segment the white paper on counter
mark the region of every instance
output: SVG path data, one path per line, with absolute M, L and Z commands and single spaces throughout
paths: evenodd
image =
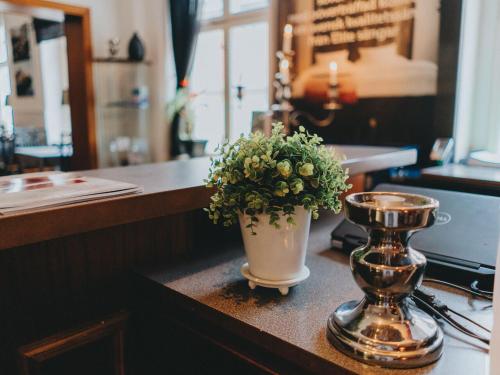
M 78 173 L 42 172 L 0 177 L 0 215 L 30 211 L 35 209 L 56 207 L 69 204 L 79 203 L 141 192 L 142 188 L 133 184 L 85 176 Z

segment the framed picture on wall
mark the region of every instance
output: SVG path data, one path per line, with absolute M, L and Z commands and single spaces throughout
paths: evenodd
M 13 62 L 16 63 L 23 61 L 30 61 L 30 47 L 29 32 L 30 24 L 26 23 L 16 27 L 12 28 L 10 31 L 10 37 L 12 45 Z
M 326 0 L 289 0 L 278 3 L 278 23 L 277 48 L 291 49 L 292 83 L 292 104 L 296 109 L 320 117 L 326 117 L 325 103 L 330 99 L 330 86 L 335 85 L 340 108 L 336 110 L 334 119 L 327 127 L 318 127 L 303 115 L 299 120 L 330 143 L 396 146 L 416 146 L 419 150 L 419 164 L 426 165 L 431 146 L 438 137 L 451 137 L 453 133 L 454 111 L 461 15 L 461 0 L 412 0 L 384 1 Z
M 351 98 L 370 98 L 435 96 L 437 92 L 437 84 L 440 17 L 440 0 L 401 0 L 396 2 L 384 1 L 359 3 L 348 0 L 329 1 L 317 0 L 292 0 L 287 3 L 286 22 L 293 26 L 295 42 L 295 77 L 293 87 L 293 96 L 315 99 L 326 95 L 333 65 L 340 84 L 342 99 Z
M 41 85 L 40 66 L 38 51 L 32 17 L 26 15 L 16 14 L 7 14 L 4 16 L 5 22 L 5 26 L 9 73 L 11 86 L 11 94 L 9 97 L 9 103 L 14 109 L 15 113 L 27 112 L 31 113 L 38 112 L 43 112 L 43 94 Z

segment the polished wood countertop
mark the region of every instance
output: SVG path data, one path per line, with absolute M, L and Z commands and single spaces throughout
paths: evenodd
M 422 178 L 438 181 L 461 183 L 467 185 L 477 186 L 494 189 L 500 192 L 500 169 L 496 167 L 477 166 L 473 166 L 458 164 L 450 164 L 443 166 L 430 167 L 422 170 Z
M 287 296 L 281 296 L 277 290 L 263 288 L 249 289 L 247 282 L 240 273 L 240 267 L 246 261 L 241 240 L 229 245 L 221 244 L 220 252 L 206 257 L 181 264 L 138 270 L 136 282 L 141 298 L 150 302 L 150 311 L 159 309 L 159 317 L 168 316 L 189 321 L 186 326 L 202 329 L 201 335 L 208 335 L 210 339 L 232 352 L 231 342 L 250 342 L 252 346 L 246 345 L 244 351 L 250 353 L 262 351 L 278 359 L 272 363 L 284 362 L 299 368 L 298 372 L 324 374 L 350 373 L 383 375 L 410 374 L 488 374 L 489 358 L 488 350 L 485 345 L 462 334 L 445 324 L 441 325 L 445 334 L 444 353 L 437 362 L 422 368 L 406 370 L 383 369 L 361 363 L 341 353 L 330 344 L 326 336 L 327 317 L 343 302 L 360 299 L 363 295 L 352 276 L 347 255 L 330 249 L 330 231 L 340 220 L 340 216 L 323 213 L 319 220 L 312 223 L 306 263 L 311 272 L 310 277 L 302 283 L 292 288 Z M 452 308 L 488 327 L 492 326 L 493 313 L 490 302 L 473 298 L 449 288 L 427 285 L 442 301 Z M 259 358 L 249 360 L 259 363 Z
M 208 204 L 211 191 L 205 188 L 203 180 L 208 176 L 209 157 L 198 158 L 145 165 L 82 171 L 83 175 L 133 183 L 144 187 L 143 193 L 70 205 L 24 213 L 0 216 L 0 250 L 109 227 L 200 209 Z M 346 156 L 342 163 L 352 175 L 414 164 L 417 158 L 417 151 L 413 149 L 361 146 L 335 146 L 337 153 Z

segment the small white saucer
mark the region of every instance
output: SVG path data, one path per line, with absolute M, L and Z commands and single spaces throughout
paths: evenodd
M 289 288 L 294 286 L 307 279 L 310 274 L 310 269 L 305 265 L 301 273 L 298 277 L 292 279 L 276 281 L 271 280 L 267 280 L 260 278 L 256 277 L 250 273 L 249 266 L 247 262 L 241 266 L 240 271 L 243 276 L 248 280 L 248 284 L 251 290 L 256 289 L 256 286 L 260 286 L 268 288 L 274 288 L 279 290 L 282 295 L 287 295 L 289 291 Z

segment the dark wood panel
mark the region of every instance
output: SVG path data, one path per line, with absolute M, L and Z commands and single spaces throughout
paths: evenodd
M 115 314 L 105 317 L 100 318 L 95 321 L 86 323 L 78 327 L 53 335 L 19 348 L 20 367 L 22 375 L 40 374 L 42 369 L 52 362 L 60 362 L 61 358 L 67 359 L 68 353 L 73 356 L 77 352 L 90 346 L 98 344 L 105 340 L 111 341 L 113 348 L 113 361 L 109 361 L 105 358 L 97 363 L 95 367 L 86 371 L 82 371 L 81 361 L 89 363 L 88 356 L 82 356 L 80 362 L 77 358 L 65 366 L 64 365 L 59 370 L 51 369 L 50 374 L 58 374 L 62 371 L 74 374 L 88 374 L 89 371 L 101 373 L 103 362 L 113 362 L 113 371 L 108 370 L 102 374 L 109 374 L 112 372 L 116 375 L 125 375 L 124 350 L 124 338 L 130 313 L 122 311 Z
M 419 163 L 425 165 L 428 161 L 428 156 L 434 140 L 433 127 L 436 96 L 430 96 L 417 97 L 364 98 L 353 105 L 345 105 L 341 110 L 337 111 L 334 120 L 328 127 L 316 127 L 304 117 L 299 117 L 299 121 L 312 132 L 316 133 L 324 139 L 326 144 L 353 144 L 400 147 L 405 146 L 416 146 L 419 150 Z M 297 99 L 292 102 L 297 109 L 313 114 L 318 118 L 324 118 L 328 117 L 328 112 L 322 108 L 323 104 Z
M 65 31 L 67 39 L 68 67 L 69 83 L 69 98 L 71 109 L 72 133 L 73 149 L 74 153 L 71 159 L 71 169 L 78 170 L 97 168 L 97 152 L 94 105 L 94 93 L 92 73 L 92 53 L 90 23 L 90 13 L 88 9 L 80 16 L 66 15 L 65 20 Z
M 440 9 L 440 21 L 439 42 L 437 95 L 436 100 L 432 133 L 433 138 L 444 137 L 452 137 L 455 119 L 455 106 L 457 89 L 458 69 L 462 16 L 462 0 L 441 0 Z
M 421 179 L 416 182 L 422 185 L 440 189 L 460 191 L 478 194 L 483 194 L 496 196 L 500 196 L 500 170 L 494 167 L 472 166 L 457 164 L 448 164 L 450 165 L 426 168 L 422 170 Z
M 25 6 L 38 7 L 43 8 L 56 9 L 61 11 L 68 15 L 83 17 L 88 10 L 89 9 L 82 7 L 74 5 L 65 4 L 58 2 L 46 0 L 2 0 L 16 5 Z
M 133 349 L 136 354 L 133 365 L 137 373 L 152 374 L 203 374 L 207 373 L 228 374 L 285 374 L 289 375 L 305 373 L 304 369 L 300 369 L 241 338 L 231 335 L 212 325 L 206 321 L 194 316 L 189 310 L 177 316 L 170 314 L 167 306 L 161 307 L 154 298 L 149 298 L 149 287 L 144 290 L 140 288 L 133 291 L 140 294 L 135 299 L 138 303 L 134 311 L 134 318 L 132 325 L 135 334 L 133 338 Z
M 184 214 L 162 217 L 66 237 L 11 249 L 0 253 L 0 334 L 0 374 L 16 374 L 16 349 L 21 346 L 63 330 L 69 329 L 81 323 L 95 319 L 129 306 L 131 294 L 129 274 L 132 268 L 137 266 L 172 263 L 183 258 L 193 256 L 198 241 L 211 242 L 207 232 L 217 233 L 217 228 L 212 227 L 203 211 L 195 211 Z

